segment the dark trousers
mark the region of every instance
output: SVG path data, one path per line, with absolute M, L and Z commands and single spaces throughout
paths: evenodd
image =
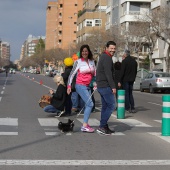
M 71 98 L 71 94 L 70 94 L 66 96 L 65 109 L 65 113 L 67 114 L 71 114 L 72 104 Z
M 101 114 L 100 127 L 104 127 L 106 126 L 109 119 L 111 115 L 115 108 L 115 98 L 111 88 L 110 87 L 106 87 L 104 88 L 97 88 L 98 91 L 101 97 L 102 105 Z
M 125 108 L 126 110 L 130 110 L 131 108 L 131 110 L 135 109 L 134 106 L 133 90 L 133 86 L 134 82 L 124 82 L 123 84 L 123 88 L 125 91 Z

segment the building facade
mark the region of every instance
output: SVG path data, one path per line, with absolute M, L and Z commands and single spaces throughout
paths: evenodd
M 46 13 L 46 50 L 54 49 L 57 48 L 66 49 L 70 50 L 71 46 L 72 44 L 73 46 L 76 42 L 77 23 L 78 11 L 80 11 L 82 8 L 83 4 L 83 0 L 59 0 L 56 2 L 49 2 L 47 6 Z
M 81 42 L 86 40 L 87 37 L 91 35 L 93 31 L 98 30 L 100 31 L 101 30 L 105 29 L 106 17 L 106 9 L 107 7 L 106 2 L 108 1 L 104 0 L 84 0 L 83 3 L 83 8 L 79 13 L 77 23 L 77 43 Z
M 32 35 L 29 35 L 28 37 L 23 44 L 21 48 L 20 59 L 22 59 L 26 57 L 29 57 L 35 54 L 36 47 L 39 42 L 40 38 L 41 39 L 45 42 L 45 36 L 38 36 L 36 37 Z
M 153 53 L 152 57 L 154 68 L 160 70 L 166 71 L 167 69 L 166 59 L 169 54 L 170 56 L 169 50 L 170 52 L 169 46 L 166 42 L 160 39 L 157 39 L 156 44 L 155 44 Z M 164 8 L 169 5 L 170 8 L 170 0 L 152 0 L 151 5 L 151 10 L 154 11 L 158 11 L 162 8 Z
M 10 44 L 7 42 L 0 41 L 0 59 L 4 59 L 5 60 L 10 61 Z

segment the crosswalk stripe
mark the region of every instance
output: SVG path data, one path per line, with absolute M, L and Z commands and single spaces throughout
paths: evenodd
M 161 136 L 161 133 L 153 132 L 148 132 L 148 134 L 150 134 L 160 138 L 169 143 L 170 143 L 170 136 Z
M 161 123 L 163 121 L 161 120 L 153 120 L 159 123 Z
M 18 135 L 18 132 L 0 132 L 0 135 L 3 136 L 16 135 Z
M 0 118 L 0 125 L 4 125 L 13 126 L 18 126 L 18 119 L 16 118 Z
M 133 119 L 118 119 L 119 121 L 132 127 L 153 127 L 149 125 L 137 120 Z
M 58 126 L 59 120 L 56 118 L 38 118 L 38 120 L 41 126 Z
M 60 134 L 60 132 L 46 132 L 44 133 L 48 136 L 55 136 Z

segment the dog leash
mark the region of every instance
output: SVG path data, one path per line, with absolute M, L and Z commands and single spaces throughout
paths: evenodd
M 98 88 L 94 89 L 94 90 L 91 94 L 87 101 L 83 107 L 77 115 L 76 117 L 71 124 L 72 124 L 76 121 L 74 120 L 77 119 L 85 107 L 88 102 L 91 98 L 94 93 L 97 89 Z

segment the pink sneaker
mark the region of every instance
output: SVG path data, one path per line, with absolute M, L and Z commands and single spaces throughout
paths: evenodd
M 85 132 L 92 133 L 96 130 L 92 128 L 87 124 L 87 126 L 86 127 L 82 126 L 81 129 L 82 132 Z

